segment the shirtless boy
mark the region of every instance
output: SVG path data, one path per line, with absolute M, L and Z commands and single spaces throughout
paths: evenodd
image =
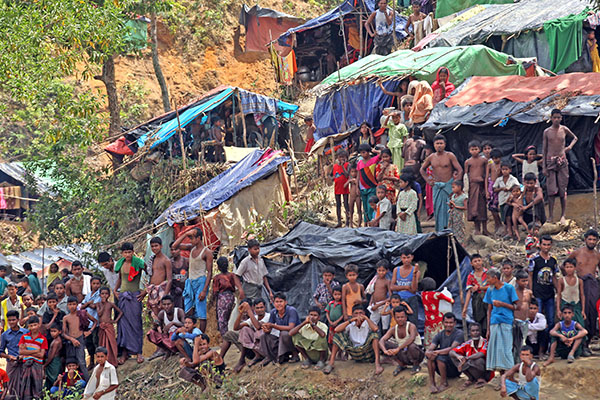
M 171 256 L 170 260 L 172 267 L 172 280 L 170 294 L 173 298 L 175 307 L 183 308 L 184 306 L 182 295 L 185 288 L 185 282 L 188 276 L 189 264 L 188 258 L 182 256 L 179 248 L 174 246 L 174 242 L 170 244 Z
M 481 149 L 481 144 L 476 141 L 471 141 L 468 146 L 471 157 L 465 161 L 465 172 L 469 180 L 469 186 L 467 214 L 467 219 L 474 222 L 475 228 L 474 235 L 479 235 L 483 232 L 483 235 L 489 236 L 487 229 L 486 185 L 485 182 L 488 160 L 482 155 L 480 155 Z
M 521 347 L 525 345 L 528 331 L 528 322 L 527 322 L 529 311 L 529 304 L 531 303 L 533 296 L 533 292 L 528 287 L 529 276 L 527 272 L 522 269 L 518 269 L 515 273 L 516 283 L 515 288 L 518 298 L 516 310 L 514 312 L 515 324 L 520 328 L 521 337 L 519 337 L 520 341 L 515 338 L 513 345 L 513 354 L 516 361 L 518 358 Z
M 113 303 L 108 300 L 110 294 L 110 290 L 107 286 L 100 289 L 100 294 L 101 302 L 96 304 L 95 305 L 98 315 L 98 321 L 99 325 L 98 332 L 98 345 L 107 349 L 107 359 L 111 365 L 118 366 L 117 353 L 117 345 L 115 333 L 114 324 L 118 323 L 124 313 Z M 113 309 L 116 316 L 113 320 Z
M 412 8 L 413 12 L 408 18 L 407 22 L 405 26 L 405 30 L 409 35 L 414 36 L 414 23 L 418 21 L 424 20 L 427 16 L 421 10 L 421 3 L 417 0 L 413 0 L 411 4 L 412 4 Z M 413 32 L 409 32 L 409 28 L 412 26 L 413 28 Z
M 86 382 L 89 381 L 89 374 L 87 368 L 85 357 L 85 337 L 89 335 L 97 325 L 97 320 L 91 316 L 84 310 L 80 311 L 80 313 L 85 313 L 87 317 L 93 324 L 90 330 L 83 332 L 80 328 L 80 319 L 77 308 L 77 298 L 73 296 L 70 296 L 67 301 L 69 312 L 70 313 L 63 318 L 63 336 L 66 341 L 66 357 L 76 359 L 83 378 Z
M 591 229 L 584 234 L 585 245 L 576 250 L 569 255 L 569 258 L 575 258 L 577 262 L 576 270 L 579 278 L 583 281 L 585 298 L 586 322 L 585 320 L 586 329 L 589 333 L 589 340 L 598 335 L 597 322 L 598 315 L 596 305 L 600 297 L 600 287 L 596 278 L 600 261 L 600 253 L 596 249 L 599 237 L 598 231 Z M 582 355 L 587 356 L 591 354 L 590 349 L 584 346 Z
M 402 149 L 402 156 L 405 160 L 404 167 L 412 167 L 412 175 L 418 176 L 421 165 L 423 158 L 424 150 L 426 143 L 422 138 L 421 132 L 414 132 L 412 137 L 407 138 Z
M 451 182 L 455 179 L 461 179 L 463 174 L 463 170 L 454 154 L 450 152 L 445 151 L 446 145 L 446 138 L 441 135 L 436 135 L 433 140 L 434 144 L 435 152 L 427 157 L 421 167 L 420 172 L 422 176 L 433 188 L 433 197 L 435 221 L 435 230 L 440 231 L 446 228 L 448 224 L 449 198 L 452 193 Z M 427 176 L 427 168 L 431 165 L 432 169 L 432 176 Z
M 171 262 L 162 252 L 162 240 L 158 237 L 154 237 L 150 241 L 151 250 L 153 254 L 151 261 L 150 276 L 150 281 L 146 289 L 148 296 L 148 306 L 151 310 L 152 316 L 155 320 L 160 310 L 160 301 L 162 297 L 170 292 L 172 280 L 172 266 Z
M 498 194 L 494 192 L 493 187 L 496 180 L 501 174 L 501 161 L 502 153 L 497 149 L 490 149 L 490 156 L 491 162 L 488 161 L 486 169 L 486 182 L 487 188 L 486 195 L 489 209 L 494 219 L 494 227 L 496 235 L 500 234 L 503 227 L 503 223 L 500 217 L 498 199 Z M 484 155 L 485 153 L 486 145 L 484 145 Z
M 543 134 L 543 147 L 542 151 L 543 157 L 543 173 L 547 178 L 547 184 L 549 211 L 549 221 L 553 222 L 554 216 L 554 204 L 556 196 L 560 197 L 561 207 L 561 223 L 565 223 L 565 218 L 567 189 L 569 178 L 569 167 L 566 155 L 573 147 L 577 143 L 578 139 L 569 128 L 561 124 L 562 118 L 562 114 L 560 110 L 554 109 L 551 113 L 552 126 L 546 129 Z M 570 144 L 566 147 L 566 142 L 569 137 L 572 139 Z
M 84 290 L 85 283 L 88 282 L 87 286 L 89 289 L 91 277 L 83 274 L 83 268 L 82 264 L 78 261 L 74 261 L 71 268 L 72 278 L 66 283 L 65 287 L 67 296 L 75 296 L 80 303 L 83 300 L 88 291 L 89 290 Z
M 389 270 L 390 263 L 387 260 L 383 259 L 377 263 L 377 276 L 374 285 L 369 307 L 369 311 L 371 312 L 370 319 L 377 325 L 381 319 L 383 329 L 385 330 L 389 328 L 390 320 L 390 316 L 380 314 L 384 309 L 386 304 L 389 300 L 391 293 L 390 287 L 392 282 L 385 277 Z

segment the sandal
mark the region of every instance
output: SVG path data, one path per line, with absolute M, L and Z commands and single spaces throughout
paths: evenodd
M 398 365 L 393 372 L 393 376 L 396 376 L 406 369 L 406 367 L 402 365 Z
M 327 364 L 322 370 L 324 374 L 329 375 L 332 371 L 334 369 L 333 365 L 329 364 Z
M 302 369 L 306 369 L 310 367 L 312 364 L 312 363 L 309 359 L 305 360 L 301 363 L 301 367 Z
M 574 356 L 572 355 L 568 355 L 567 362 L 569 363 L 573 363 L 575 360 Z
M 325 363 L 322 361 L 318 361 L 316 365 L 314 367 L 315 370 L 321 370 L 323 367 L 324 369 Z

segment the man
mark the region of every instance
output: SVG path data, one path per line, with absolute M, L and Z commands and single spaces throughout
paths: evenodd
M 450 351 L 460 345 L 463 339 L 463 331 L 456 329 L 456 317 L 451 313 L 445 313 L 443 319 L 444 330 L 436 335 L 427 349 L 425 356 L 427 359 L 427 367 L 429 376 L 430 390 L 432 394 L 445 391 L 449 386 L 447 380 L 448 377 L 453 378 L 459 377 L 460 373 L 449 356 Z M 435 376 L 436 372 L 440 374 L 441 382 L 439 386 L 436 385 Z
M 91 276 L 83 274 L 83 267 L 80 261 L 74 261 L 71 268 L 72 278 L 67 282 L 65 287 L 67 296 L 73 296 L 77 297 L 78 302 L 81 302 L 85 296 L 90 292 L 91 280 Z
M 41 284 L 40 283 L 36 273 L 32 272 L 32 267 L 30 263 L 24 263 L 23 268 L 24 272 L 29 282 L 29 286 L 31 289 L 34 298 L 36 298 L 42 294 Z
M 188 258 L 181 256 L 181 250 L 177 247 L 174 246 L 174 242 L 170 243 L 171 256 L 170 260 L 172 268 L 172 278 L 170 294 L 173 299 L 175 307 L 184 309 L 183 292 L 185 288 L 185 281 L 187 280 L 189 271 L 189 262 Z
M 153 254 L 151 257 L 151 268 L 149 268 L 150 281 L 146 289 L 148 296 L 147 304 L 150 309 L 152 317 L 156 320 L 160 310 L 160 304 L 161 300 L 166 294 L 170 293 L 172 278 L 172 266 L 170 261 L 162 252 L 162 240 L 158 237 L 153 237 L 150 241 L 151 250 Z
M 171 339 L 172 335 L 176 330 L 184 325 L 185 314 L 181 308 L 174 308 L 173 300 L 168 294 L 161 299 L 161 309 L 153 323 L 153 328 L 147 334 L 148 341 L 156 345 L 157 349 L 153 355 L 149 357 L 149 360 L 162 356 L 168 357 L 177 351 L 175 342 Z
M 239 291 L 240 298 L 258 298 L 262 297 L 263 288 L 265 288 L 272 303 L 274 299 L 267 277 L 268 272 L 262 257 L 260 257 L 260 245 L 257 240 L 252 239 L 248 241 L 248 249 L 249 255 L 241 261 L 234 273 L 234 277 L 235 283 Z M 242 278 L 243 282 L 241 284 L 239 279 Z
M 19 327 L 19 311 L 11 310 L 6 314 L 8 329 L 2 333 L 0 341 L 0 358 L 7 358 L 6 369 L 9 379 L 9 383 L 5 390 L 8 395 L 17 395 L 16 389 L 20 379 L 20 368 L 21 362 L 19 359 L 19 343 L 21 338 L 24 334 L 29 333 L 27 329 Z
M 114 290 L 118 279 L 118 273 L 114 271 L 114 261 L 112 257 L 108 252 L 102 252 L 98 254 L 97 260 L 100 266 L 100 270 L 103 274 L 105 278 L 107 283 L 111 290 Z
M 202 332 L 206 332 L 206 299 L 210 283 L 212 279 L 213 259 L 213 255 L 211 250 L 204 246 L 203 241 L 203 233 L 201 229 L 197 228 L 193 228 L 181 235 L 175 242 L 173 246 L 181 249 L 190 251 L 189 264 L 189 271 L 188 278 L 185 282 L 185 286 L 183 294 L 184 302 L 184 310 L 186 314 L 194 307 L 195 315 L 199 320 L 199 327 Z M 191 245 L 182 243 L 185 238 L 190 238 Z
M 54 292 L 57 297 L 57 308 L 67 314 L 69 313 L 67 303 L 68 296 L 66 296 L 66 291 L 65 284 L 57 281 L 54 287 Z M 47 310 L 48 311 L 47 300 L 42 306 L 37 313 L 41 318 Z
M 591 229 L 584 234 L 584 239 L 585 245 L 570 254 L 568 258 L 575 258 L 577 262 L 576 270 L 579 277 L 583 281 L 584 287 L 586 317 L 585 326 L 589 336 L 588 340 L 584 341 L 584 346 L 582 355 L 586 357 L 590 355 L 589 342 L 593 338 L 598 335 L 598 315 L 596 305 L 600 297 L 600 287 L 597 280 L 598 267 L 600 263 L 600 253 L 596 249 L 599 237 L 598 231 Z
M 145 360 L 142 355 L 143 339 L 144 335 L 142 321 L 142 302 L 146 294 L 145 291 L 140 291 L 140 286 L 141 272 L 146 270 L 146 266 L 143 259 L 134 256 L 134 251 L 133 244 L 127 242 L 122 244 L 121 248 L 122 258 L 118 260 L 115 266 L 115 271 L 119 274 L 114 292 L 114 296 L 123 314 L 118 323 L 117 343 L 122 349 L 122 355 L 118 361 L 119 365 L 124 364 L 128 359 L 130 354 L 137 355 L 137 363 L 141 363 Z
M 463 373 L 468 377 L 468 381 L 464 383 L 461 389 L 465 389 L 474 384 L 476 388 L 480 388 L 493 377 L 486 369 L 487 339 L 481 337 L 481 326 L 475 322 L 470 325 L 470 333 L 471 339 L 450 351 L 449 355 L 460 374 Z
M 7 291 L 8 295 L 0 304 L 2 321 L 0 329 L 4 330 L 8 330 L 7 313 L 13 310 L 21 313 L 24 309 L 23 303 L 21 297 L 17 295 L 17 288 L 14 283 L 7 284 Z
M 374 44 L 373 53 L 376 54 L 385 56 L 391 53 L 394 42 L 393 21 L 395 17 L 395 11 L 387 6 L 387 0 L 378 0 L 378 9 L 371 14 L 365 23 L 365 27 L 369 35 L 374 38 Z M 373 30 L 373 25 L 375 25 L 375 30 Z
M 315 369 L 319 370 L 323 368 L 327 359 L 328 350 L 327 337 L 328 328 L 326 324 L 320 321 L 321 309 L 317 306 L 312 306 L 309 310 L 309 314 L 305 320 L 300 324 L 291 329 L 289 333 L 297 350 L 301 353 L 304 359 L 302 366 L 303 369 L 309 368 L 316 361 Z
M 413 136 L 407 139 L 402 149 L 402 156 L 404 160 L 404 167 L 411 167 L 413 170 L 413 175 L 416 177 L 420 176 L 419 172 L 423 158 L 423 154 L 426 143 L 422 138 L 422 133 L 419 131 L 414 131 Z
M 551 113 L 552 126 L 546 129 L 543 133 L 543 146 L 542 150 L 543 158 L 542 162 L 543 174 L 547 177 L 546 182 L 548 195 L 549 217 L 550 222 L 554 222 L 554 204 L 556 196 L 560 197 L 561 207 L 561 214 L 560 223 L 566 223 L 565 218 L 567 189 L 569 178 L 569 169 L 568 160 L 566 154 L 572 150 L 578 139 L 569 128 L 561 124 L 562 118 L 562 112 L 558 109 L 553 109 Z M 565 147 L 568 136 L 572 139 L 570 144 Z
M 269 322 L 262 324 L 263 335 L 260 339 L 260 353 L 265 357 L 261 364 L 265 366 L 272 362 L 277 363 L 282 363 L 288 360 L 288 356 L 291 352 L 292 357 L 289 361 L 292 363 L 299 362 L 298 352 L 293 343 L 292 338 L 289 333 L 296 325 L 300 324 L 300 320 L 297 311 L 294 307 L 288 305 L 286 297 L 283 293 L 277 293 L 274 297 L 274 308 L 270 313 Z
M 414 374 L 420 371 L 420 364 L 424 357 L 424 353 L 421 347 L 421 338 L 417 330 L 417 326 L 408 321 L 406 308 L 400 306 L 393 308 L 393 316 L 396 324 L 388 330 L 378 343 L 384 355 L 392 358 L 398 364 L 392 375 L 395 376 L 405 369 L 408 364 L 412 364 L 412 373 Z
M 445 151 L 446 145 L 446 137 L 437 134 L 434 138 L 434 147 L 436 152 L 427 157 L 421 167 L 420 172 L 422 176 L 433 188 L 433 197 L 435 221 L 435 230 L 440 231 L 446 228 L 448 224 L 449 207 L 448 206 L 449 198 L 452 192 L 451 185 L 454 179 L 461 179 L 463 174 L 463 170 L 454 154 L 450 152 Z M 426 170 L 431 164 L 433 176 L 428 176 Z

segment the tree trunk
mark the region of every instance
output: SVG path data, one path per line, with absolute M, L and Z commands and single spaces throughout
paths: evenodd
M 157 28 L 156 13 L 152 12 L 150 17 L 151 21 L 150 28 L 152 59 L 154 69 L 156 77 L 160 87 L 163 104 L 164 111 L 167 112 L 171 110 L 167 85 L 166 81 L 162 72 L 160 64 L 158 51 Z
M 108 106 L 110 117 L 110 124 L 109 129 L 110 133 L 115 133 L 119 132 L 121 127 L 120 112 L 120 108 L 115 77 L 115 73 L 114 56 L 110 55 L 104 62 L 102 68 L 102 75 L 94 77 L 103 82 L 106 89 L 108 101 Z

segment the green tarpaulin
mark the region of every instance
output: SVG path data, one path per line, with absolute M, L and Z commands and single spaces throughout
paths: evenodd
M 146 21 L 142 19 L 138 19 L 134 20 L 132 19 L 128 21 L 127 20 L 126 25 L 128 29 L 128 33 L 125 39 L 128 45 L 130 51 L 140 50 L 146 47 L 147 43 L 147 33 L 148 25 Z
M 314 90 L 315 92 L 324 91 L 330 86 L 338 82 L 370 76 L 376 76 L 385 77 L 389 76 L 410 75 L 420 80 L 434 81 L 437 70 L 444 65 L 450 70 L 452 83 L 458 86 L 467 78 L 473 76 L 488 76 L 525 75 L 525 70 L 521 63 L 508 55 L 491 49 L 482 45 L 430 48 L 415 52 L 408 50 L 399 50 L 387 56 L 370 55 L 332 74 L 323 80 Z
M 587 16 L 587 9 L 578 14 L 571 14 L 567 16 L 547 21 L 544 24 L 544 29 L 547 40 L 549 44 L 549 50 L 551 62 L 551 71 L 558 72 L 563 70 L 579 59 L 582 52 L 582 37 L 583 21 Z
M 513 3 L 513 0 L 438 0 L 436 4 L 436 8 L 435 13 L 436 18 L 441 18 L 466 9 L 478 4 L 500 4 Z

